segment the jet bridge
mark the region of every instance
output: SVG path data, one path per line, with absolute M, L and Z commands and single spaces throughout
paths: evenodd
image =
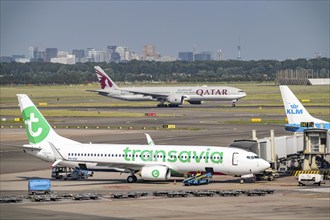
M 273 129 L 270 132 L 270 137 L 266 137 L 261 139 L 257 138 L 255 129 L 252 132 L 253 140 L 236 140 L 229 146 L 245 149 L 253 152 L 260 156 L 263 159 L 271 163 L 273 169 L 279 169 L 280 163 L 286 167 L 285 170 L 289 169 L 298 170 L 296 169 L 309 170 L 317 170 L 320 168 L 329 168 L 330 160 L 330 131 L 325 129 L 305 129 L 304 133 L 295 133 L 289 136 L 285 136 L 275 137 Z

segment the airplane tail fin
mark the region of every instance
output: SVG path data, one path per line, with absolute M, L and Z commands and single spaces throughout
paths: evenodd
M 23 117 L 26 130 L 28 138 L 30 144 L 37 144 L 42 146 L 44 144 L 49 145 L 50 142 L 56 145 L 64 145 L 78 143 L 78 142 L 68 139 L 57 134 L 52 128 L 47 121 L 40 112 L 27 95 L 23 94 L 17 94 L 17 96 L 21 112 Z
M 289 124 L 299 124 L 302 122 L 324 123 L 325 121 L 315 118 L 309 114 L 309 113 L 297 98 L 289 88 L 288 86 L 280 86 L 280 89 L 285 109 Z
M 94 66 L 95 72 L 97 76 L 100 83 L 102 89 L 114 89 L 119 87 L 111 80 L 111 79 L 103 70 L 100 66 Z

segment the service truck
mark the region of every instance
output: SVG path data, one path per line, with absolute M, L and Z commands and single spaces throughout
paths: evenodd
M 323 175 L 317 174 L 299 174 L 298 178 L 298 182 L 300 186 L 311 185 L 316 185 L 320 186 L 322 182 L 324 184 Z

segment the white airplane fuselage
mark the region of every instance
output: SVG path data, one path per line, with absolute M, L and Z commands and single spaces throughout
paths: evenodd
M 237 148 L 221 147 L 186 146 L 158 145 L 153 146 L 147 145 L 128 145 L 106 144 L 77 144 L 70 146 L 66 146 L 58 149 L 65 160 L 61 162 L 61 166 L 75 167 L 79 167 L 79 164 L 85 164 L 88 170 L 100 170 L 104 171 L 109 170 L 115 170 L 125 172 L 125 169 L 121 169 L 121 165 L 125 164 L 138 167 L 145 166 L 161 165 L 179 173 L 193 172 L 198 170 L 203 171 L 207 168 L 212 168 L 215 173 L 234 175 L 244 175 L 261 172 L 269 167 L 269 163 L 262 159 L 257 157 L 254 153 Z M 56 159 L 53 154 L 51 147 L 43 147 L 40 151 L 32 150 L 24 150 L 28 153 L 45 161 L 54 162 Z
M 232 87 L 214 86 L 210 87 L 204 86 L 199 87 L 131 87 L 125 88 L 105 89 L 101 91 L 108 94 L 106 96 L 122 100 L 131 101 L 160 101 L 151 96 L 138 94 L 133 93 L 136 92 L 158 94 L 162 96 L 184 97 L 185 101 L 227 101 L 237 100 L 242 98 L 246 96 L 246 93 L 241 90 L 237 88 Z

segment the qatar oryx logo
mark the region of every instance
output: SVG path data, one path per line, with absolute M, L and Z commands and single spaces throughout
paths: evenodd
M 108 86 L 109 87 L 111 87 L 109 88 L 113 87 L 113 85 L 111 81 L 101 72 L 97 70 L 95 70 L 96 73 L 98 78 L 101 85 L 102 90 L 103 89 Z
M 50 127 L 38 110 L 37 110 L 35 106 L 31 106 L 24 109 L 22 113 L 27 133 L 28 137 L 30 143 L 35 144 L 40 142 L 44 140 L 47 136 L 49 132 L 50 128 Z

